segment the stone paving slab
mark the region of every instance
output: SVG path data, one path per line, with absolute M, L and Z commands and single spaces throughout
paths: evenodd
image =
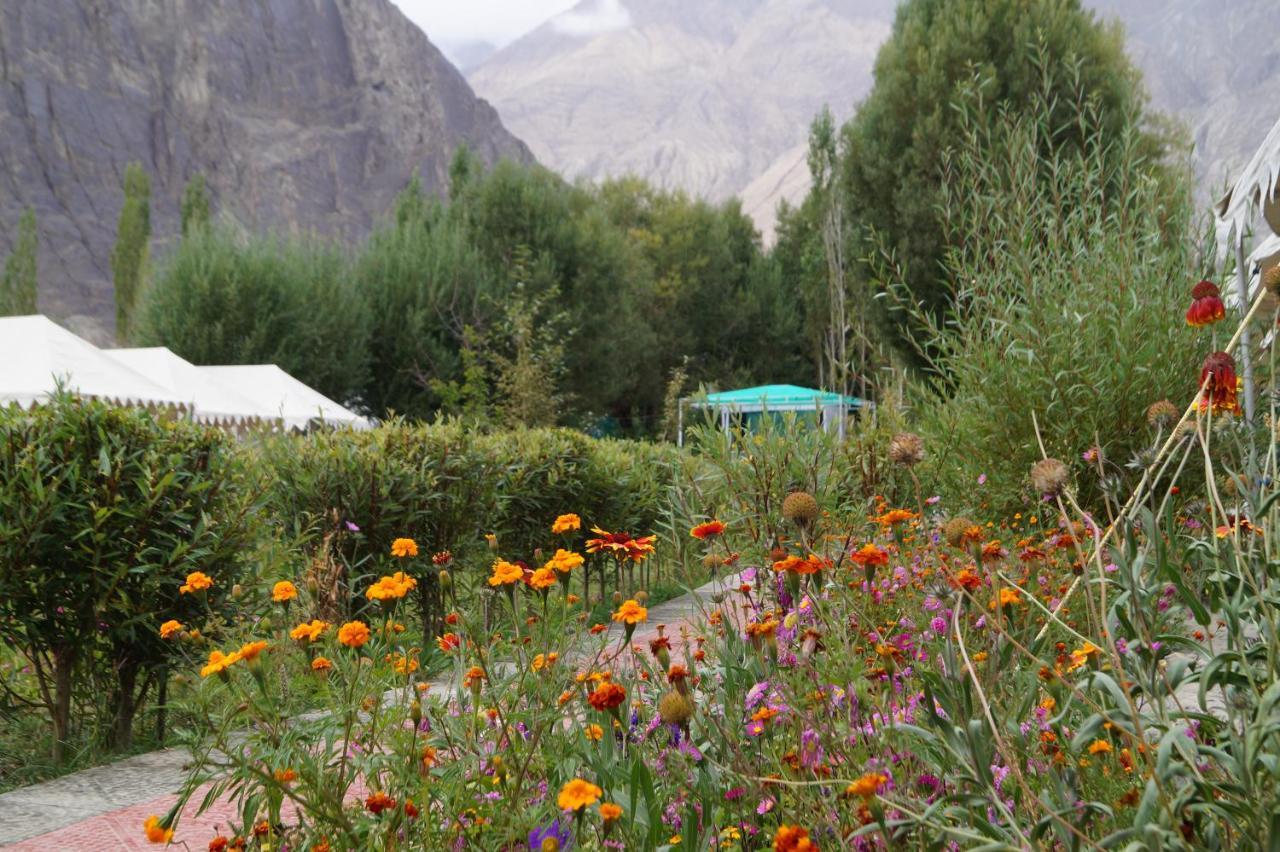
M 146 842 L 141 830 L 144 820 L 152 814 L 165 815 L 177 801 L 176 792 L 186 780 L 187 753 L 180 749 L 165 749 L 96 767 L 0 795 L 0 847 L 11 852 L 79 852 L 83 850 L 145 850 L 158 848 Z M 728 593 L 740 582 L 735 575 L 710 582 L 675 599 L 650 607 L 646 630 L 638 631 L 632 641 L 644 642 L 656 635 L 656 624 L 667 624 L 671 638 L 678 638 L 680 624 L 696 622 L 715 597 Z M 198 818 L 194 814 L 204 794 L 193 795 L 179 822 L 175 843 L 182 842 L 197 850 L 238 816 L 230 800 L 220 800 Z M 453 689 L 451 671 L 429 682 L 429 694 L 443 696 Z M 611 634 L 622 635 L 621 625 L 611 625 Z M 385 700 L 395 700 L 395 693 L 389 693 Z M 315 710 L 306 717 L 325 713 Z

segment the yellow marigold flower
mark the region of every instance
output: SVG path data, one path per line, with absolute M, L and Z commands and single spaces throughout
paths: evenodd
M 548 589 L 555 585 L 557 581 L 555 571 L 547 566 L 534 571 L 530 578 L 529 583 L 530 587 L 539 591 L 543 591 Z
M 247 661 L 251 661 L 257 658 L 258 655 L 269 647 L 269 643 L 265 641 L 255 641 L 244 644 L 236 653 L 237 658 Z
M 629 625 L 635 625 L 647 621 L 647 608 L 643 607 L 635 599 L 628 599 L 621 604 L 618 610 L 612 616 L 614 622 L 620 622 Z
M 575 778 L 564 785 L 558 794 L 557 803 L 560 809 L 578 811 L 599 801 L 603 792 L 598 786 L 580 778 Z
M 272 601 L 278 603 L 285 603 L 293 600 L 297 598 L 298 593 L 296 588 L 292 582 L 286 580 L 275 583 L 272 590 Z
M 216 649 L 211 651 L 208 658 L 208 662 L 200 671 L 201 677 L 208 677 L 215 674 L 220 674 L 240 659 L 238 653 L 227 655 Z
M 167 844 L 171 842 L 174 834 L 173 830 L 163 826 L 159 816 L 152 815 L 147 817 L 144 823 L 144 831 L 146 838 L 150 843 L 161 844 Z
M 331 625 L 327 622 L 320 620 L 313 620 L 308 623 L 301 623 L 291 630 L 290 637 L 297 641 L 304 641 L 313 642 L 317 641 L 320 637 Z
M 207 590 L 213 585 L 213 581 L 207 575 L 199 571 L 190 573 L 187 577 L 186 583 L 179 588 L 180 594 L 187 594 Z
M 605 822 L 610 822 L 615 821 L 621 817 L 623 813 L 623 808 L 615 803 L 605 802 L 600 805 L 600 815 Z
M 582 555 L 575 552 L 563 549 L 557 549 L 555 555 L 545 564 L 544 568 L 548 568 L 561 573 L 568 573 L 574 569 L 584 564 L 585 559 Z
M 1107 740 L 1097 739 L 1090 744 L 1087 751 L 1092 755 L 1103 753 L 1111 753 L 1113 749 L 1112 745 Z
M 603 736 L 603 728 L 599 724 L 591 723 L 584 728 L 584 733 L 587 738 L 593 742 L 597 742 L 601 740 Z
M 394 540 L 391 546 L 391 555 L 398 558 L 416 557 L 419 551 L 418 546 L 414 539 L 401 537 Z
M 179 634 L 184 629 L 184 625 L 180 622 L 176 620 L 168 620 L 161 625 L 159 629 L 159 634 L 162 639 L 167 640 Z
M 332 669 L 332 662 L 323 656 L 319 656 L 314 659 L 311 664 L 311 670 L 318 672 L 324 672 Z
M 581 527 L 581 519 L 577 514 L 570 513 L 560 515 L 556 518 L 551 527 L 552 534 L 559 534 L 579 530 Z
M 352 648 L 358 648 L 364 645 L 370 638 L 370 630 L 366 624 L 359 620 L 346 623 L 340 627 L 338 635 L 339 642 L 343 645 Z
M 518 565 L 499 559 L 494 563 L 491 576 L 488 580 L 488 584 L 492 587 L 512 586 L 523 579 L 523 570 Z
M 853 782 L 845 789 L 848 795 L 858 796 L 864 799 L 868 800 L 876 796 L 888 780 L 886 775 L 876 772 L 868 772 Z

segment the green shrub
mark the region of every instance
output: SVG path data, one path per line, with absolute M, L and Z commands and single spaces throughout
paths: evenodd
M 65 758 L 77 678 L 86 673 L 110 682 L 110 723 L 103 723 L 105 738 L 120 749 L 130 746 L 135 715 L 152 688 L 162 688 L 166 662 L 176 653 L 177 642 L 159 638 L 157 614 L 178 620 L 222 611 L 228 591 L 240 576 L 254 531 L 255 498 L 234 461 L 226 435 L 188 422 L 157 421 L 151 414 L 59 393 L 47 404 L 26 412 L 14 406 L 0 411 L 0 637 L 31 663 L 39 685 L 39 702 L 52 718 L 55 763 Z M 181 594 L 179 589 L 192 571 L 201 571 L 214 579 L 214 588 L 206 594 Z
M 980 474 L 991 475 L 981 497 L 1000 509 L 1022 505 L 1028 468 L 1041 457 L 1035 426 L 1037 422 L 1047 453 L 1070 463 L 1096 443 L 1107 458 L 1123 466 L 1147 443 L 1146 408 L 1161 398 L 1181 399 L 1196 384 L 1203 336 L 1187 328 L 1183 318 L 1191 284 L 1201 276 L 1191 235 L 1191 203 L 1186 179 L 1173 187 L 1152 175 L 1144 155 L 1145 138 L 1133 123 L 1110 136 L 1091 135 L 1084 146 L 1059 149 L 1050 143 L 1062 131 L 1046 99 L 1016 114 L 1009 112 L 993 125 L 968 121 L 963 144 L 949 160 L 943 194 L 952 307 L 940 321 L 919 310 L 916 318 L 930 330 L 919 351 L 930 358 L 932 394 L 925 394 L 917 416 L 933 447 L 931 468 L 950 493 L 967 501 Z M 1094 107 L 1080 94 L 1078 122 L 1091 126 Z M 901 305 L 910 298 L 900 287 Z

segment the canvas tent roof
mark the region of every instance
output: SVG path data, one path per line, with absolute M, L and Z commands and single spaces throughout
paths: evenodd
M 189 405 L 191 401 L 186 394 L 174 392 L 116 360 L 86 341 L 41 315 L 0 317 L 0 402 L 16 402 L 25 407 L 46 399 L 54 390 L 59 379 L 64 379 L 67 388 L 86 396 L 101 398 L 123 404 L 172 406 Z
M 812 410 L 832 406 L 862 406 L 864 401 L 852 396 L 843 396 L 837 393 L 785 384 L 761 386 L 707 394 L 691 401 L 690 406 L 697 408 L 729 408 L 744 412 L 767 410 L 776 411 Z
M 255 365 L 205 366 L 197 368 L 224 384 L 234 387 L 237 393 L 251 400 L 261 417 L 280 418 L 287 428 L 304 428 L 317 418 L 334 425 L 348 425 L 358 428 L 368 428 L 368 421 L 338 404 L 296 379 L 274 364 Z
M 279 416 L 261 406 L 203 368 L 190 363 L 165 347 L 106 349 L 105 354 L 176 394 L 189 396 L 195 407 L 194 415 L 196 419 L 208 422 L 249 420 L 255 418 L 271 419 Z
M 1280 233 L 1280 200 L 1277 196 L 1277 186 L 1280 181 L 1280 121 L 1276 122 L 1231 189 L 1216 205 L 1216 211 L 1220 220 L 1238 233 L 1243 233 L 1252 223 L 1254 212 L 1259 206 L 1273 233 Z

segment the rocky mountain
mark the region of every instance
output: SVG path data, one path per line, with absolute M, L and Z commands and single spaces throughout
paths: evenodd
M 469 75 L 472 83 L 544 162 L 566 174 L 597 178 L 630 172 L 716 200 L 737 194 L 769 241 L 779 199 L 799 202 L 809 189 L 805 140 L 810 119 L 825 102 L 843 120 L 870 89 L 875 52 L 890 32 L 896 2 L 877 0 L 585 0 L 576 7 L 493 55 Z M 1086 0 L 1084 5 L 1124 25 L 1131 55 L 1145 74 L 1154 106 L 1183 120 L 1196 143 L 1195 162 L 1204 198 L 1246 162 L 1280 112 L 1280 21 L 1271 0 Z
M 477 92 L 491 101 L 509 127 L 528 142 L 540 161 L 570 177 L 598 178 L 629 173 L 719 200 L 736 194 L 786 152 L 805 140 L 811 117 L 827 102 L 847 113 L 859 94 L 869 89 L 875 52 L 889 32 L 895 0 L 586 0 L 493 55 L 468 75 Z
M 250 228 L 308 231 L 353 236 L 367 232 L 416 169 L 431 190 L 443 191 L 453 151 L 463 142 L 488 163 L 506 157 L 529 161 L 532 155 L 423 34 L 388 0 L 0 0 L 0 257 L 7 253 L 17 219 L 28 204 L 35 209 L 40 229 L 40 308 L 100 340 L 109 336 L 114 314 L 109 258 L 122 199 L 121 177 L 127 162 L 140 161 L 152 177 L 153 258 L 177 230 L 178 205 L 184 185 L 198 171 L 206 176 L 217 212 Z

